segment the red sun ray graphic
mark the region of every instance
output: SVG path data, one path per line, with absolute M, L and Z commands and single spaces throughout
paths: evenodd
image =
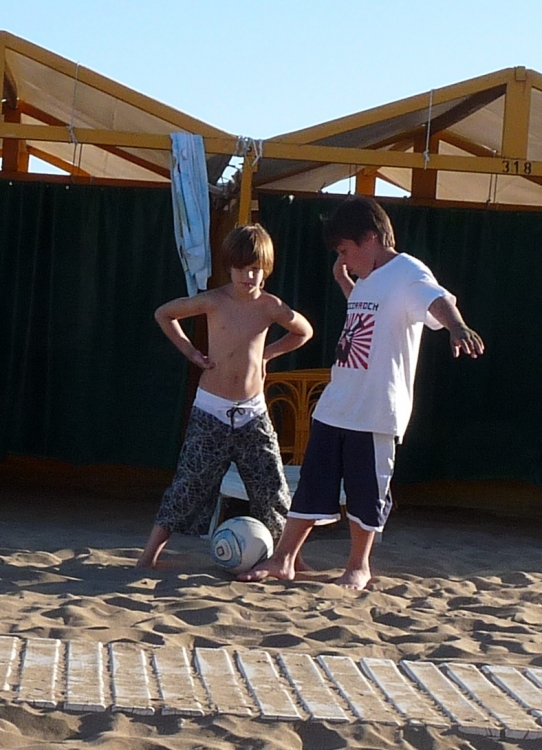
M 368 360 L 373 336 L 375 321 L 375 316 L 371 314 L 350 313 L 347 316 L 344 328 L 340 339 L 337 346 L 336 357 L 336 366 L 357 369 L 361 368 L 368 369 Z

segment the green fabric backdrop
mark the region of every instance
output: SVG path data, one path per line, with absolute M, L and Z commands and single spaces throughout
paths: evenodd
M 153 312 L 160 303 L 187 292 L 181 267 L 175 248 L 169 189 L 120 188 L 0 181 L 0 394 L 0 458 L 8 452 L 57 458 L 77 463 L 105 462 L 152 466 L 173 466 L 178 449 L 186 389 L 186 363 L 154 323 Z
M 382 201 L 394 224 L 398 248 L 423 260 L 430 266 L 441 283 L 455 294 L 466 321 L 482 334 L 488 350 L 480 360 L 452 359 L 446 331 L 424 333 L 416 383 L 414 412 L 403 444 L 398 452 L 396 476 L 397 481 L 421 481 L 437 479 L 520 479 L 542 484 L 542 317 L 541 313 L 542 267 L 542 213 L 532 212 L 416 207 L 404 203 Z M 345 302 L 331 278 L 332 255 L 323 246 L 320 234 L 320 216 L 334 207 L 338 198 L 292 198 L 288 196 L 262 195 L 260 199 L 260 219 L 270 232 L 276 244 L 277 265 L 266 286 L 309 317 L 315 328 L 315 338 L 307 347 L 277 361 L 276 369 L 330 366 L 345 311 Z
M 152 313 L 160 303 L 185 293 L 185 283 L 173 240 L 170 190 L 84 186 L 0 181 L 0 458 L 9 452 L 58 458 L 77 463 L 119 463 L 172 468 L 176 459 L 185 409 L 188 366 L 155 324 Z M 425 332 L 418 370 L 414 414 L 397 462 L 397 480 L 510 478 L 542 483 L 541 396 L 542 376 L 540 294 L 542 286 L 542 213 L 426 208 L 394 202 L 385 204 L 396 229 L 399 248 L 427 261 L 441 282 L 456 294 L 467 321 L 484 336 L 488 353 L 480 360 L 452 360 L 445 332 Z M 346 303 L 331 277 L 332 256 L 320 242 L 320 214 L 331 209 L 338 199 L 261 196 L 261 220 L 274 237 L 277 251 L 276 269 L 266 286 L 309 317 L 315 326 L 316 336 L 306 347 L 274 362 L 275 369 L 330 366 L 342 324 Z

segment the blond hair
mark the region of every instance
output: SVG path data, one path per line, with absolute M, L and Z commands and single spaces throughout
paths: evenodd
M 274 249 L 270 235 L 259 223 L 236 228 L 227 235 L 222 245 L 222 264 L 228 274 L 231 268 L 243 268 L 250 265 L 257 264 L 263 269 L 263 278 L 265 279 L 271 274 L 274 264 Z

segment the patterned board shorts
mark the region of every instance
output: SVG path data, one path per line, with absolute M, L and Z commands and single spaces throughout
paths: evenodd
M 234 461 L 245 485 L 249 501 L 249 514 L 262 521 L 269 529 L 275 541 L 280 537 L 291 502 L 288 486 L 284 475 L 277 436 L 267 412 L 259 415 L 242 427 L 234 429 L 203 410 L 193 406 L 172 484 L 165 492 L 156 519 L 156 524 L 171 532 L 176 531 L 187 534 L 200 535 L 206 533 L 217 502 L 222 480 L 230 465 Z

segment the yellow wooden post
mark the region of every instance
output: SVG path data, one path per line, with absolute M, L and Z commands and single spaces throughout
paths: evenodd
M 532 85 L 525 67 L 516 67 L 507 84 L 506 89 L 501 152 L 502 156 L 509 159 L 527 159 L 527 153 Z
M 438 171 L 434 169 L 418 169 L 416 168 L 412 170 L 411 195 L 413 198 L 436 199 L 437 185 Z M 414 138 L 414 151 L 417 153 L 424 153 L 426 148 L 427 141 L 425 133 L 422 133 Z M 438 154 L 438 137 L 432 135 L 429 139 L 429 153 L 427 157 L 431 158 L 431 154 Z
M 364 168 L 356 173 L 355 190 L 356 194 L 366 195 L 371 196 L 375 195 L 377 171 L 375 168 Z
M 3 138 L 2 161 L 2 171 L 11 172 L 24 172 L 28 171 L 28 155 L 26 151 L 26 142 L 18 139 L 8 138 Z M 6 107 L 4 113 L 4 121 L 7 123 L 20 123 L 21 117 L 21 112 L 17 109 L 13 110 Z
M 252 188 L 253 176 L 255 169 L 253 162 L 255 156 L 249 152 L 244 156 L 241 180 L 239 204 L 238 225 L 241 226 L 251 223 Z

